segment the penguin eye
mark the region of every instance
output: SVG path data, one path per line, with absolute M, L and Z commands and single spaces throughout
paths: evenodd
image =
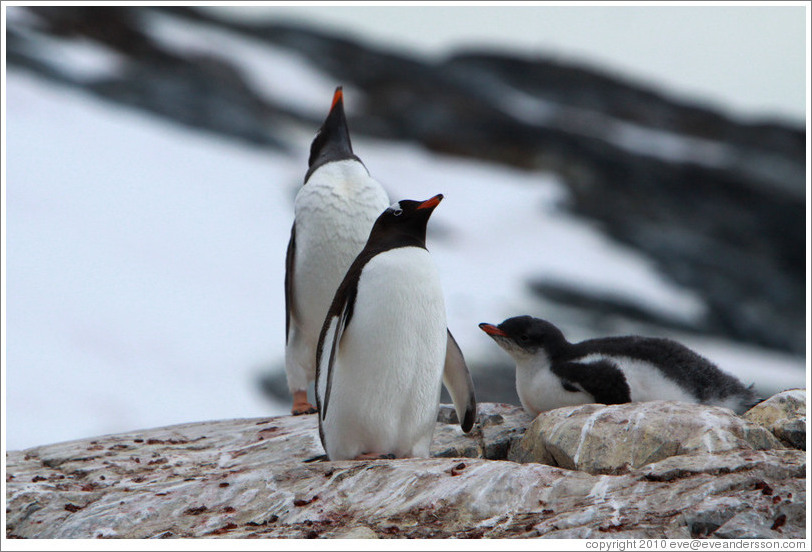
M 523 343 L 527 343 L 529 341 L 529 337 L 527 334 L 523 334 L 519 336 L 519 340 Z
M 393 211 L 394 216 L 400 216 L 403 212 L 403 210 L 399 208 Z

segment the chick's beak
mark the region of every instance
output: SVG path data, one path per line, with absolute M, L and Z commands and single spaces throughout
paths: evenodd
M 508 337 L 508 334 L 496 326 L 491 324 L 485 323 L 480 323 L 479 326 L 485 333 L 491 336 Z

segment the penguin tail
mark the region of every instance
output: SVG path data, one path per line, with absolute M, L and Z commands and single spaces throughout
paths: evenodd
M 757 405 L 767 400 L 760 397 L 756 396 L 749 400 L 744 403 L 746 410 L 750 410 L 751 409 Z
M 320 462 L 329 461 L 327 454 L 323 454 L 308 459 L 303 461 L 303 463 L 307 463 Z
M 742 410 L 741 413 L 743 413 L 751 409 L 762 402 L 764 402 L 766 399 L 759 396 L 754 390 L 754 383 L 746 387 L 746 393 L 741 398 L 741 402 L 740 402 Z

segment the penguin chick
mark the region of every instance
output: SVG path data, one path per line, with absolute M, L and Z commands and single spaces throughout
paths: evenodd
M 347 269 L 364 246 L 376 217 L 390 204 L 387 194 L 379 183 L 371 177 L 361 160 L 353 153 L 343 105 L 342 87 L 338 87 L 335 92 L 330 111 L 311 145 L 308 170 L 304 182 L 295 199 L 295 217 L 287 250 L 285 279 L 286 333 L 285 361 L 288 386 L 293 398 L 292 414 L 296 415 L 314 413 L 316 409 L 307 400 L 307 386 L 315 377 L 316 350 L 320 330 L 333 296 Z
M 556 326 L 544 320 L 527 316 L 508 318 L 497 326 L 485 323 L 478 326 L 516 360 L 516 387 L 522 406 L 533 414 L 565 406 L 593 403 L 615 404 L 656 400 L 673 400 L 727 407 L 741 414 L 760 401 L 752 390 L 705 358 L 679 343 L 669 339 L 634 336 L 599 338 L 571 344 Z
M 438 195 L 426 201 L 403 200 L 386 209 L 375 222 L 365 247 L 352 264 L 338 289 L 323 325 L 318 344 L 316 394 L 319 413 L 319 431 L 322 444 L 330 460 L 394 457 L 427 457 L 439 409 L 441 381 L 448 387 L 464 432 L 470 431 L 476 415 L 476 403 L 472 381 L 461 352 L 447 327 L 443 294 L 438 272 L 425 245 L 426 228 L 430 215 L 444 196 Z

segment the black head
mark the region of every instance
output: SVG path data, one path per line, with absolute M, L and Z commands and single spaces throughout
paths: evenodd
M 444 197 L 441 193 L 425 201 L 402 200 L 393 204 L 380 215 L 374 224 L 367 243 L 367 247 L 382 248 L 409 246 L 416 246 L 425 248 L 426 230 L 428 221 L 434 209 Z
M 329 162 L 346 159 L 355 159 L 361 161 L 354 155 L 351 144 L 349 131 L 343 105 L 343 97 L 342 86 L 336 88 L 330 110 L 327 116 L 312 143 L 308 162 L 309 170 L 305 181 L 316 168 Z
M 515 358 L 530 356 L 543 352 L 552 360 L 560 355 L 569 344 L 560 330 L 555 326 L 547 321 L 529 316 L 518 316 L 506 320 L 497 326 L 485 323 L 480 323 L 479 327 L 495 340 L 499 345 Z

